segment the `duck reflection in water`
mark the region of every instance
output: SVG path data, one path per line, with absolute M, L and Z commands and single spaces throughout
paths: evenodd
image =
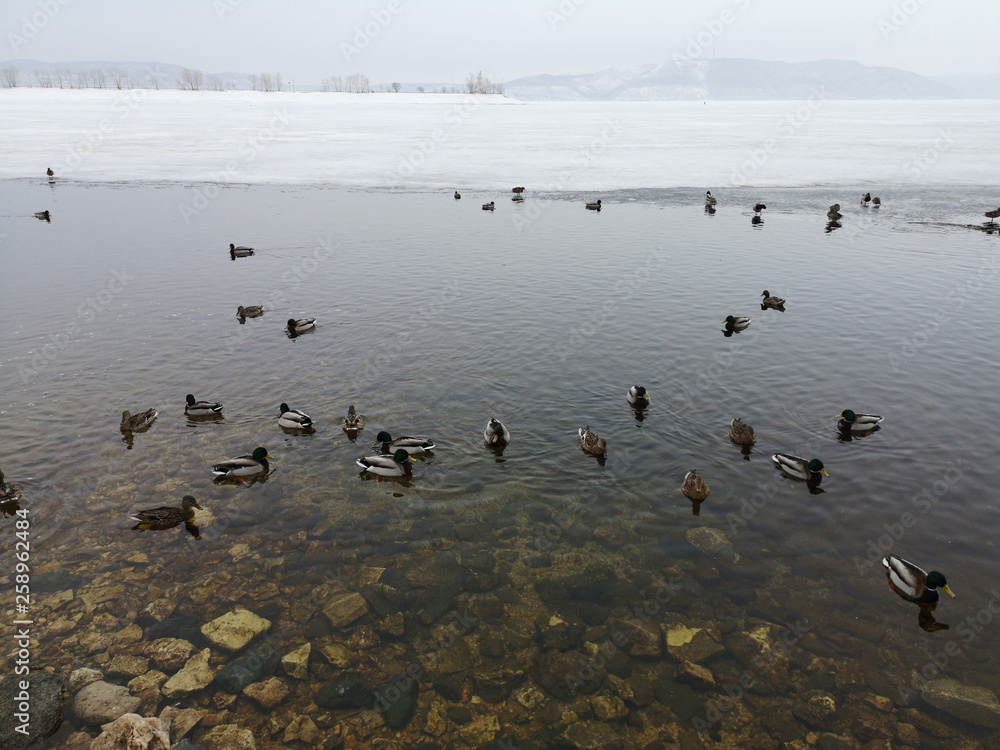
M 762 228 L 764 222 L 762 217 L 759 215 L 754 215 L 751 220 L 752 227 L 758 229 Z
M 838 220 L 831 220 L 826 223 L 825 232 L 827 234 L 831 233 L 836 229 L 842 228 L 842 223 Z

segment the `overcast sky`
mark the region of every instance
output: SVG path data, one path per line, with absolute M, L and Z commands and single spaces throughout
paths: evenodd
M 995 0 L 840 0 L 829 2 L 806 0 L 507 0 L 488 2 L 473 0 L 284 0 L 2 0 L 0 60 L 152 62 L 176 64 L 209 72 L 276 72 L 309 86 L 328 76 L 362 72 L 373 82 L 462 82 L 470 72 L 480 71 L 498 82 L 541 73 L 564 74 L 669 61 L 677 54 L 706 58 L 738 57 L 792 62 L 823 59 L 855 60 L 868 65 L 896 67 L 927 75 L 961 72 L 1000 73 L 1000 3 Z

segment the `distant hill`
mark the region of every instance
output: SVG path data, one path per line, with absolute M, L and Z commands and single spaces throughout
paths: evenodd
M 504 83 L 504 94 L 519 99 L 528 100 L 796 100 L 808 98 L 816 90 L 822 90 L 828 99 L 944 99 L 969 97 L 968 88 L 957 88 L 952 78 L 937 80 L 895 68 L 869 67 L 856 62 L 832 60 L 797 63 L 774 62 L 742 59 L 685 59 L 676 61 L 627 69 L 608 68 L 594 73 L 575 75 L 542 75 L 517 79 Z M 998 96 L 994 85 L 989 96 Z

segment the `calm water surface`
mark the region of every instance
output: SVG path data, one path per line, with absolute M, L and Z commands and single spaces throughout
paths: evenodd
M 86 585 L 122 579 L 138 590 L 112 611 L 124 627 L 147 602 L 147 584 L 178 600 L 178 612 L 208 620 L 239 604 L 294 628 L 281 650 L 298 646 L 315 615 L 317 586 L 357 588 L 363 566 L 384 567 L 400 589 L 457 580 L 445 562 L 487 551 L 499 575 L 480 589 L 456 588 L 456 612 L 476 597 L 497 594 L 528 635 L 540 606 L 534 586 L 566 565 L 604 565 L 635 585 L 634 601 L 606 601 L 610 611 L 646 601 L 650 580 L 675 579 L 686 591 L 653 622 L 720 622 L 725 636 L 751 621 L 811 623 L 811 639 L 793 658 L 800 680 L 759 694 L 791 702 L 804 687 L 823 688 L 845 702 L 851 693 L 808 667 L 813 656 L 835 656 L 847 672 L 877 671 L 895 686 L 952 640 L 962 648 L 943 676 L 1000 691 L 996 618 L 969 639 L 958 626 L 984 609 L 998 587 L 996 432 L 999 330 L 995 324 L 999 235 L 982 231 L 983 190 L 914 190 L 884 197 L 881 210 L 860 208 L 856 198 L 821 189 L 722 193 L 714 216 L 703 212 L 700 191 L 638 191 L 603 195 L 531 196 L 520 206 L 504 195 L 394 194 L 299 188 L 229 187 L 192 216 L 194 186 L 47 185 L 1 182 L 0 469 L 22 487 L 36 537 L 33 571 L 79 573 Z M 952 629 L 924 632 L 915 607 L 888 592 L 879 557 L 886 549 L 946 575 L 958 597 L 942 603 L 933 615 Z M 415 463 L 413 479 L 372 481 L 354 465 L 380 430 L 433 437 L 438 448 Z M 182 530 L 137 534 L 126 517 L 137 509 L 178 503 L 189 492 L 215 517 L 198 542 Z M 248 486 L 212 482 L 211 465 L 260 445 L 274 455 L 272 475 Z M 38 663 L 64 672 L 96 663 L 65 635 L 48 635 L 39 628 Z M 817 490 L 779 475 L 769 458 L 775 451 L 822 459 L 830 475 Z M 881 430 L 849 441 L 838 437 L 835 415 L 848 408 L 885 416 Z M 697 527 L 717 528 L 734 544 L 719 560 L 694 548 L 684 534 Z M 314 417 L 314 434 L 287 435 L 276 424 L 282 400 Z M 501 456 L 484 449 L 481 430 L 492 415 L 504 420 L 514 439 Z M 158 408 L 154 426 L 127 442 L 117 428 L 120 413 Z M 183 416 L 185 393 L 224 403 L 223 418 L 199 422 Z M 576 430 L 585 424 L 609 441 L 605 465 L 579 451 Z M 696 508 L 679 490 L 690 467 L 707 478 L 712 494 Z M 736 415 L 753 425 L 759 441 L 746 455 L 725 436 Z M 918 701 L 922 711 L 990 747 L 987 732 Z M 216 581 L 220 568 L 234 574 L 211 601 L 193 604 L 186 591 Z M 639 415 L 625 403 L 626 390 L 635 383 L 647 386 L 653 404 Z M 350 403 L 367 418 L 355 443 L 339 427 Z M 316 330 L 290 340 L 282 329 L 288 317 L 316 317 Z M 729 652 L 707 661 L 721 683 L 741 669 Z M 728 314 L 752 316 L 748 331 L 726 338 L 720 323 Z M 544 742 L 545 732 L 528 719 L 503 733 Z M 764 288 L 788 300 L 785 313 L 759 309 Z M 238 324 L 239 305 L 264 304 L 264 317 Z M 838 200 L 846 217 L 829 232 L 824 210 Z M 255 246 L 256 256 L 232 261 L 228 243 Z M 695 710 L 667 704 L 687 732 Z M 666 721 L 650 708 L 630 707 L 646 724 Z M 432 629 L 415 621 L 404 641 L 428 637 Z M 752 226 L 750 205 L 767 202 L 762 224 Z M 677 661 L 636 659 L 640 672 Z M 697 709 L 719 692 L 695 687 Z M 275 581 L 282 591 L 254 591 L 254 580 Z M 11 547 L 14 519 L 4 518 L 4 550 Z M 585 211 L 582 202 L 601 197 L 601 213 Z M 717 725 L 702 741 L 726 741 Z M 31 218 L 47 207 L 51 224 Z M 241 542 L 257 555 L 238 559 Z M 586 636 L 600 643 L 600 622 Z M 289 702 L 308 704 L 303 688 Z M 142 551 L 149 564 L 127 561 Z

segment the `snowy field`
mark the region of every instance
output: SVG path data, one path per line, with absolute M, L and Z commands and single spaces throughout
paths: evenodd
M 819 88 L 807 100 L 762 102 L 521 102 L 497 96 L 430 94 L 370 94 L 14 89 L 0 89 L 0 178 L 38 178 L 51 166 L 59 179 L 93 182 L 155 182 L 328 185 L 367 188 L 488 190 L 522 184 L 533 190 L 566 191 L 685 187 L 737 187 L 978 185 L 995 183 L 1000 166 L 1000 101 L 828 101 Z

